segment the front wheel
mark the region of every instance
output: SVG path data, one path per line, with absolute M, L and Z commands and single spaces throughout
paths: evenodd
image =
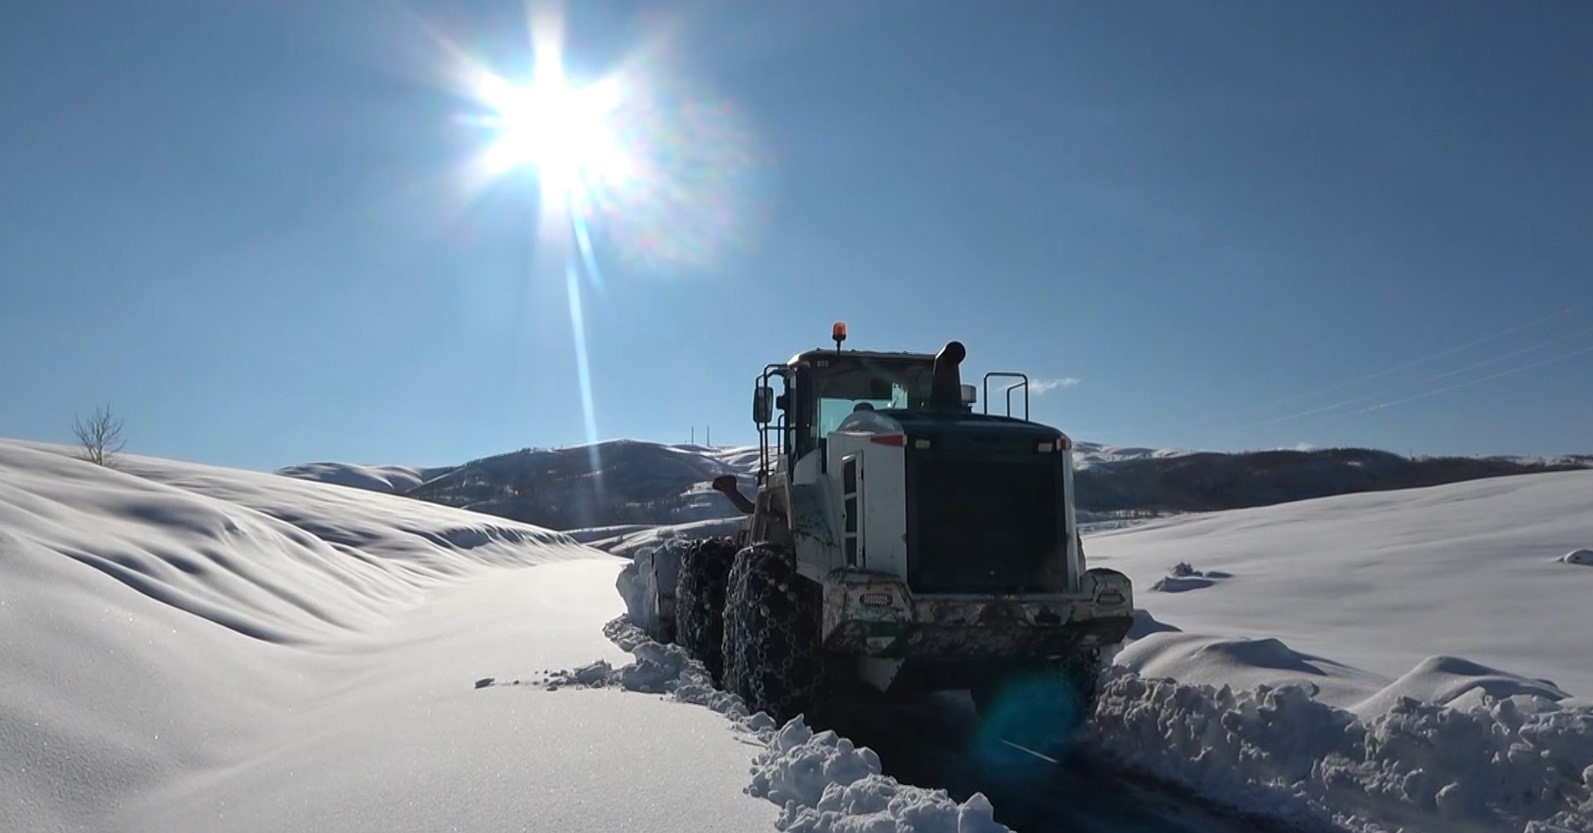
M 736 543 L 727 536 L 694 541 L 681 553 L 675 597 L 675 641 L 692 657 L 701 662 L 716 685 L 723 679 L 722 642 L 727 579 L 736 553 Z
M 819 636 L 822 599 L 819 586 L 797 574 L 794 555 L 789 548 L 760 542 L 742 549 L 736 556 L 728 581 L 723 641 L 724 689 L 739 696 L 751 712 L 763 711 L 782 722 L 809 709 L 821 687 L 824 662 Z

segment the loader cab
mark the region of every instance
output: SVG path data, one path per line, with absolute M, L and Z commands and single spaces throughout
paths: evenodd
M 822 449 L 828 437 L 857 410 L 906 410 L 926 407 L 929 397 L 933 357 L 919 354 L 898 354 L 836 353 L 832 351 L 814 351 L 797 356 L 789 363 L 797 392 L 792 447 L 798 458 Z
M 828 436 L 857 410 L 920 410 L 931 404 L 935 355 L 919 353 L 894 353 L 817 349 L 800 353 L 784 363 L 768 366 L 759 380 L 754 399 L 754 421 L 764 435 L 765 460 L 760 472 L 765 475 L 777 457 L 791 463 L 823 450 Z

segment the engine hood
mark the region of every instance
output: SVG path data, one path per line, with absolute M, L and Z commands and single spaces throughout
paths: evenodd
M 1011 417 L 954 411 L 883 409 L 854 413 L 839 424 L 837 431 L 867 434 L 904 434 L 910 438 L 966 438 L 973 441 L 990 440 L 1009 440 L 1026 444 L 1053 441 L 1064 436 L 1057 428 Z

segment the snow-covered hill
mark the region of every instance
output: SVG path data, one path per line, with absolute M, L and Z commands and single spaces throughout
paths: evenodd
M 637 828 L 744 831 L 770 828 L 778 808 L 743 793 L 757 748 L 720 715 L 678 702 L 606 691 L 550 692 L 536 685 L 475 687 L 482 677 L 525 677 L 602 660 L 622 664 L 632 658 L 603 635 L 603 624 L 622 610 L 613 585 L 620 561 L 552 532 L 395 497 L 263 474 L 129 457 L 118 472 L 70 458 L 71 449 L 0 440 L 0 776 L 0 831 L 554 830 L 603 831 Z
M 675 648 L 649 642 L 614 618 L 625 609 L 616 588 L 628 562 L 541 528 L 387 495 L 278 476 L 132 457 L 117 471 L 84 464 L 63 447 L 0 440 L 0 781 L 0 830 L 616 830 L 995 831 L 999 807 L 896 784 L 870 752 L 797 723 L 777 728 L 711 688 Z M 1585 611 L 1593 570 L 1572 554 L 1593 544 L 1593 472 L 1506 478 L 1175 519 L 1085 538 L 1092 560 L 1131 573 L 1148 616 L 1108 679 L 1090 744 L 1226 801 L 1366 831 L 1593 831 L 1593 677 Z
M 1421 489 L 1346 495 L 1244 510 L 1180 516 L 1086 538 L 1090 561 L 1123 570 L 1135 580 L 1139 603 L 1160 619 L 1189 631 L 1230 636 L 1275 636 L 1298 650 L 1347 663 L 1393 679 L 1433 654 L 1457 654 L 1534 677 L 1546 677 L 1579 696 L 1593 698 L 1593 618 L 1586 607 L 1593 596 L 1593 570 L 1559 560 L 1572 551 L 1593 545 L 1593 472 L 1578 471 L 1495 478 Z M 1189 564 L 1195 574 L 1173 575 L 1179 563 Z
M 1136 582 L 1136 606 L 1148 613 L 1136 641 L 1116 658 L 1125 674 L 1107 689 L 1099 728 L 1104 743 L 1128 759 L 1206 790 L 1234 794 L 1262 783 L 1306 803 L 1413 829 L 1593 830 L 1593 614 L 1593 573 L 1574 553 L 1593 544 L 1593 472 L 1579 471 L 1498 478 L 1420 489 L 1339 496 L 1261 508 L 1177 517 L 1085 538 L 1090 562 L 1123 570 Z M 1528 829 L 1532 819 L 1559 825 Z
M 567 531 L 622 527 L 667 527 L 736 518 L 737 510 L 709 487 L 715 476 L 734 474 L 744 493 L 755 492 L 756 447 L 720 448 L 613 439 L 590 445 L 550 450 L 529 449 L 483 458 L 456 467 L 424 468 L 318 463 L 279 469 L 279 474 L 404 494 L 420 499 Z M 1128 517 L 1267 505 L 1339 494 L 1414 487 L 1588 466 L 1590 460 L 1573 456 L 1544 460 L 1504 458 L 1411 458 L 1369 449 L 1282 450 L 1224 453 L 1112 446 L 1080 441 L 1076 446 L 1076 505 L 1089 521 L 1115 521 Z M 622 545 L 633 547 L 638 540 L 630 536 Z
M 1074 444 L 1075 469 L 1082 470 L 1134 460 L 1149 459 L 1164 459 L 1184 456 L 1196 452 L 1173 449 L 1157 449 L 1127 446 L 1116 446 L 1090 442 L 1079 441 Z
M 452 472 L 457 466 L 420 467 L 391 465 L 368 465 L 333 462 L 317 462 L 291 466 L 278 470 L 278 474 L 298 478 L 393 494 L 403 494 L 435 478 Z
M 612 440 L 589 445 L 557 449 L 527 449 L 474 460 L 455 467 L 418 471 L 418 481 L 398 491 L 413 498 L 563 530 L 629 524 L 657 525 L 723 518 L 735 512 L 722 496 L 708 488 L 713 478 L 723 474 L 734 474 L 745 489 L 752 489 L 758 454 L 756 448 L 716 448 L 626 440 Z M 277 473 L 299 478 L 367 486 L 380 491 L 396 491 L 388 486 L 401 481 L 406 468 L 323 463 L 283 468 Z

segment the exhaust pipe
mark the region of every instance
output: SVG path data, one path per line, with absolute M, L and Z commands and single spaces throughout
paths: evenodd
M 936 355 L 934 361 L 929 407 L 938 410 L 959 410 L 963 408 L 959 370 L 960 363 L 966 356 L 966 350 L 959 341 L 950 341 Z

